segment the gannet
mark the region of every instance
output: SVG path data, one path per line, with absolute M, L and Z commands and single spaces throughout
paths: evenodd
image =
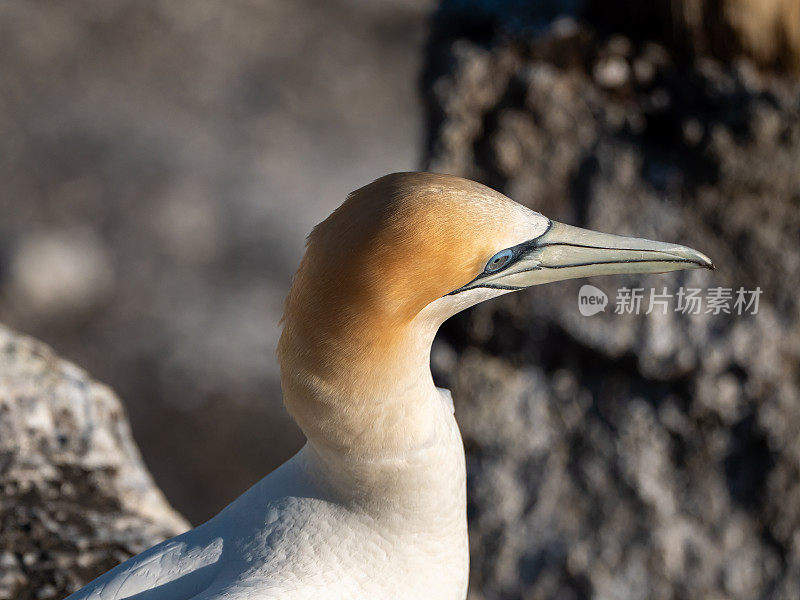
M 437 329 L 450 316 L 478 302 L 538 284 L 599 274 L 653 273 L 713 266 L 706 255 L 684 246 L 594 232 L 553 221 L 480 184 L 453 176 L 429 173 L 395 173 L 353 192 L 329 217 L 313 229 L 286 303 L 278 354 L 285 405 L 308 439 L 301 451 L 204 524 L 133 557 L 70 596 L 69 600 L 212 600 L 276 599 L 463 600 L 467 594 L 468 556 L 464 451 L 449 392 L 435 387 L 429 367 L 430 348 Z

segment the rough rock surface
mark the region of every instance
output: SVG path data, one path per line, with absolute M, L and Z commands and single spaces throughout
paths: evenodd
M 550 284 L 477 307 L 447 323 L 433 352 L 437 380 L 452 390 L 468 453 L 472 561 L 471 599 L 566 598 L 800 598 L 800 324 L 797 288 L 800 259 L 800 88 L 796 81 L 760 71 L 744 59 L 728 65 L 705 57 L 683 62 L 661 46 L 616 35 L 599 35 L 587 24 L 563 17 L 532 33 L 503 27 L 502 18 L 478 21 L 463 2 L 447 2 L 430 42 L 425 80 L 429 107 L 428 168 L 477 179 L 556 219 L 597 230 L 684 243 L 711 255 L 718 271 L 594 279 L 590 282 L 609 294 L 610 309 L 588 318 L 578 312 L 579 281 Z M 646 315 L 650 291 L 676 293 L 680 287 L 762 289 L 758 314 L 692 314 L 676 313 L 674 296 L 665 315 L 659 307 Z M 618 288 L 645 288 L 641 314 L 613 314 Z
M 45 345 L 0 326 L 0 527 L 0 600 L 62 598 L 123 560 L 168 537 L 188 529 L 188 523 L 169 506 L 142 463 L 120 402 L 109 388 L 92 380 L 84 371 L 58 357 Z

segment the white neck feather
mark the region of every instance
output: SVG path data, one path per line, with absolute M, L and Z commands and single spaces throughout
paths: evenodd
M 402 331 L 391 348 L 362 352 L 358 356 L 363 359 L 343 364 L 333 375 L 320 376 L 318 348 L 307 347 L 301 337 L 292 337 L 291 322 L 284 333 L 281 367 L 285 404 L 318 453 L 335 459 L 345 459 L 351 463 L 371 464 L 401 460 L 435 446 L 445 437 L 450 442 L 447 431 L 453 419 L 433 381 L 430 369 L 430 350 L 436 332 L 443 321 L 467 307 L 504 292 L 496 290 L 476 289 L 462 294 L 440 298 L 427 306 Z M 325 351 L 347 345 L 351 340 L 344 339 L 326 347 Z

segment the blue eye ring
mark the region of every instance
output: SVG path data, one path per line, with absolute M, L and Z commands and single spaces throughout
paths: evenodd
M 506 266 L 507 266 L 513 257 L 513 252 L 510 248 L 497 253 L 492 258 L 491 256 L 483 272 L 488 274 L 495 273 L 499 271 Z

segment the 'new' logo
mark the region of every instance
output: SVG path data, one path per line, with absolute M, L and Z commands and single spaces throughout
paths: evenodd
M 585 284 L 580 288 L 578 296 L 578 306 L 580 313 L 584 316 L 591 316 L 604 311 L 608 303 L 608 297 L 602 290 L 589 284 Z

